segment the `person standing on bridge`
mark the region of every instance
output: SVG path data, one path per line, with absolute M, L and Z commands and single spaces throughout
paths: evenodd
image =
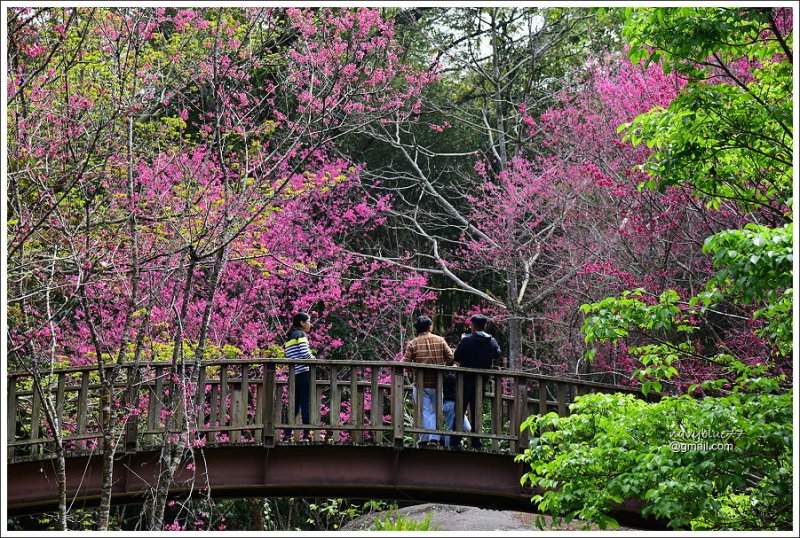
M 489 334 L 485 332 L 488 319 L 483 314 L 474 314 L 470 320 L 470 333 L 464 335 L 457 346 L 454 356 L 455 363 L 461 367 L 476 369 L 490 369 L 495 366 L 499 366 L 501 349 L 497 341 Z M 476 400 L 475 395 L 477 379 L 477 374 L 464 374 L 463 399 L 464 410 L 469 409 L 467 415 L 474 431 L 476 429 L 477 420 L 482 420 L 482 410 L 476 408 Z M 482 447 L 480 439 L 472 436 L 471 441 L 471 448 L 478 449 Z M 456 447 L 459 443 L 461 438 L 455 437 L 450 437 Z
M 303 312 L 297 312 L 292 319 L 292 326 L 288 332 L 284 346 L 285 357 L 291 361 L 298 360 L 315 359 L 309 348 L 307 333 L 311 329 L 310 314 Z M 309 364 L 294 364 L 295 376 L 295 402 L 292 416 L 288 422 L 292 424 L 299 410 L 302 424 L 310 424 L 310 381 Z M 288 440 L 292 437 L 293 429 L 286 429 L 284 438 Z M 303 430 L 301 437 L 304 441 L 309 439 L 309 430 Z
M 418 317 L 414 324 L 418 336 L 407 344 L 403 361 L 423 364 L 452 366 L 454 358 L 453 352 L 443 337 L 431 333 L 432 323 L 430 317 L 422 315 Z M 433 372 L 423 372 L 423 394 L 422 427 L 426 429 L 434 430 L 438 429 L 436 422 L 436 407 L 439 397 L 437 393 L 437 375 Z M 433 434 L 421 434 L 419 440 L 420 444 L 429 443 L 441 445 L 441 439 L 439 435 Z

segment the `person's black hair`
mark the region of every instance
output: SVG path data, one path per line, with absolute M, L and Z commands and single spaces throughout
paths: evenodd
M 478 331 L 484 331 L 486 327 L 488 319 L 487 317 L 481 314 L 475 314 L 470 318 L 472 326 Z
M 299 312 L 293 315 L 292 321 L 292 325 L 287 335 L 287 339 L 291 334 L 293 330 L 301 328 L 301 323 L 310 320 L 310 314 L 303 312 Z
M 432 320 L 428 316 L 422 315 L 417 318 L 414 325 L 417 333 L 423 333 L 430 330 L 432 324 Z

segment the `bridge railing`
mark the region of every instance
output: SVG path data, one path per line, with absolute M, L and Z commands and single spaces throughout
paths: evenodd
M 565 417 L 575 396 L 589 392 L 640 392 L 636 389 L 565 378 L 536 375 L 507 370 L 475 370 L 386 361 L 293 361 L 271 359 L 219 360 L 184 364 L 177 376 L 171 364 L 162 362 L 119 365 L 108 403 L 117 412 L 105 414 L 97 366 L 56 369 L 42 378 L 46 397 L 52 402 L 66 451 L 94 450 L 99 446 L 104 430 L 110 427 L 119 434 L 119 446 L 128 451 L 161 444 L 170 415 L 170 436 L 190 431 L 192 443 L 253 443 L 268 446 L 289 441 L 307 429 L 315 442 L 389 445 L 399 447 L 411 445 L 426 433 L 481 439 L 485 450 L 515 454 L 525 449 L 528 440 L 519 425 L 530 415 L 554 411 Z M 45 419 L 43 402 L 30 374 L 19 372 L 8 375 L 8 458 L 45 457 L 54 448 L 54 433 Z M 441 398 L 436 407 L 436 430 L 422 428 L 422 391 L 413 391 L 413 387 L 422 387 L 423 372 L 436 379 L 437 393 L 442 395 L 445 373 L 452 372 L 456 374 L 455 432 L 445 430 Z M 296 399 L 294 364 L 308 364 L 310 372 L 310 424 L 302 424 L 294 412 Z M 477 376 L 474 396 L 478 413 L 469 432 L 463 432 L 464 382 L 467 375 Z

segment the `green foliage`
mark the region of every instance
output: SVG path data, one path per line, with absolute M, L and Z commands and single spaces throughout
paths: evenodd
M 763 386 L 758 386 L 759 392 L 738 392 L 722 398 L 694 399 L 688 396 L 667 397 L 656 403 L 648 403 L 629 395 L 592 394 L 578 398 L 572 406 L 570 417 L 559 417 L 554 413 L 531 417 L 521 426 L 531 432 L 531 445 L 518 459 L 529 464 L 532 470 L 523 476 L 522 482 L 546 489 L 546 493 L 533 497 L 541 510 L 554 515 L 554 524 L 578 518 L 603 528 L 617 526 L 610 514 L 614 506 L 627 500 L 644 502 L 643 516 L 666 520 L 672 529 L 748 529 L 775 530 L 792 528 L 792 393 L 766 393 Z
M 635 335 L 651 341 L 628 349 L 644 366 L 635 375 L 643 384 L 643 393 L 662 390 L 660 381 L 679 374 L 674 365 L 684 357 L 698 356 L 693 340 L 703 316 L 711 309 L 736 308 L 766 322 L 757 333 L 771 343 L 773 356 L 788 356 L 792 349 L 792 115 L 791 37 L 779 34 L 774 9 L 669 8 L 627 9 L 625 30 L 631 61 L 658 62 L 687 81 L 682 92 L 665 108 L 656 108 L 619 128 L 633 145 L 644 143 L 654 150 L 644 167 L 650 178 L 641 188 L 687 187 L 713 208 L 732 202 L 769 222 L 789 222 L 781 228 L 749 223 L 742 229 L 725 230 L 707 238 L 703 251 L 712 256 L 715 270 L 704 291 L 683 301 L 675 291 L 667 290 L 657 297 L 639 289 L 583 306 L 585 343 L 616 343 Z M 700 385 L 714 391 L 727 389 L 726 395 L 699 400 L 687 395 L 663 398 L 657 403 L 647 403 L 627 395 L 589 395 L 577 399 L 566 419 L 552 414 L 530 417 L 522 426 L 531 430 L 531 445 L 519 459 L 530 464 L 532 470 L 521 479 L 547 491 L 534 497 L 541 510 L 556 515 L 555 523 L 576 518 L 605 527 L 616 523 L 609 516 L 614 505 L 632 499 L 644 502 L 643 515 L 665 520 L 674 529 L 711 530 L 786 530 L 792 527 L 792 392 L 782 392 L 783 376 L 769 376 L 769 364 L 747 365 L 727 353 L 708 358 L 721 365 L 732 378 L 706 381 Z
M 371 530 L 382 531 L 433 531 L 438 530 L 438 527 L 430 525 L 432 514 L 428 513 L 423 521 L 418 521 L 404 515 L 395 515 L 394 517 L 388 515 L 381 519 L 376 519 Z
M 774 15 L 773 9 L 672 8 L 628 9 L 624 33 L 630 45 L 629 57 L 635 62 L 662 62 L 665 72 L 675 71 L 677 76 L 689 79 L 683 90 L 666 109 L 654 109 L 625 126 L 626 138 L 636 145 L 643 142 L 655 150 L 643 167 L 654 178 L 644 186 L 663 188 L 670 185 L 688 185 L 712 207 L 718 207 L 726 200 L 734 200 L 752 209 L 768 208 L 779 214 L 786 210 L 775 204 L 785 203 L 792 194 L 792 65 L 785 52 L 791 49 L 791 36 L 769 37 L 770 22 Z

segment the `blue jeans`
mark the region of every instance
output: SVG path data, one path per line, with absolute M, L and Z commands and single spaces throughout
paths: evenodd
M 452 431 L 454 430 L 455 416 L 455 401 L 449 400 L 443 400 L 443 411 L 445 419 L 445 423 L 446 429 Z M 459 442 L 461 437 L 448 436 L 444 436 L 444 446 L 449 447 L 452 445 L 456 444 L 456 438 Z M 468 431 L 468 423 L 466 417 L 464 417 L 464 421 L 462 427 L 462 431 Z
M 422 428 L 434 430 L 437 429 L 436 418 L 436 403 L 438 399 L 437 388 L 423 388 Z M 440 436 L 435 434 L 420 434 L 419 442 L 425 442 L 436 441 L 440 440 Z M 414 395 L 416 401 L 416 392 Z

